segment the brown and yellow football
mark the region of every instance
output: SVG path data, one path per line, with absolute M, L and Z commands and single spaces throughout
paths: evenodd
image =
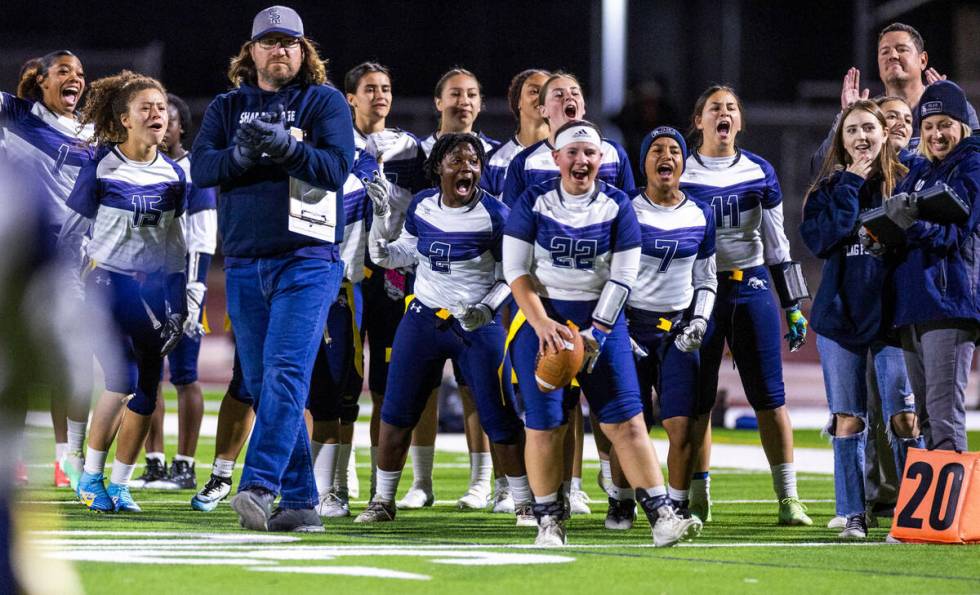
M 539 389 L 543 392 L 550 392 L 568 385 L 579 371 L 583 363 L 585 352 L 583 338 L 573 327 L 573 339 L 565 342 L 565 348 L 558 352 L 538 353 L 535 372 L 535 379 Z

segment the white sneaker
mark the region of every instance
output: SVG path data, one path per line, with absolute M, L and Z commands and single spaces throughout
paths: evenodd
M 535 541 L 535 546 L 548 547 L 562 546 L 567 544 L 567 539 L 564 521 L 556 517 L 550 515 L 546 515 L 539 520 L 538 527 L 538 534 Z
M 489 505 L 491 497 L 489 483 L 478 482 L 470 485 L 467 491 L 457 502 L 457 507 L 461 510 L 483 510 Z
M 315 510 L 320 517 L 334 518 L 346 517 L 350 515 L 349 504 L 349 498 L 347 490 L 340 488 L 332 488 L 327 492 L 321 496 Z
M 537 521 L 533 513 L 532 503 L 527 502 L 515 506 L 516 526 L 521 527 L 537 527 Z
M 835 516 L 828 522 L 827 527 L 830 529 L 843 529 L 846 525 L 848 519 L 844 516 Z
M 666 505 L 657 509 L 658 518 L 652 528 L 653 539 L 655 547 L 666 547 L 671 546 L 682 540 L 691 539 L 699 535 L 703 526 L 701 520 L 694 516 L 687 518 L 677 515 L 672 506 Z
M 569 503 L 570 513 L 574 515 L 587 515 L 591 514 L 591 510 L 589 506 L 591 500 L 587 493 L 579 489 L 574 489 L 570 491 L 569 498 Z
M 420 509 L 424 507 L 431 507 L 434 502 L 434 495 L 431 490 L 431 488 L 427 490 L 413 485 L 412 487 L 396 505 L 398 509 Z
M 513 499 L 511 491 L 509 487 L 503 487 L 495 492 L 494 496 L 493 511 L 495 513 L 508 514 L 515 514 L 515 503 Z

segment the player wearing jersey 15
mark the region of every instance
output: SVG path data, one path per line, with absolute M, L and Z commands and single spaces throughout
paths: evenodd
M 421 169 L 426 157 L 413 133 L 386 125 L 393 99 L 391 75 L 388 68 L 378 63 L 366 62 L 352 68 L 345 76 L 345 94 L 353 115 L 355 147 L 374 156 L 388 184 L 390 213 L 384 220 L 376 217 L 372 220 L 396 230 L 401 228 L 407 208 L 415 193 L 428 186 Z M 404 270 L 383 268 L 366 261 L 365 278 L 362 283 L 364 332 L 369 344 L 369 370 L 368 383 L 373 404 L 370 427 L 371 453 L 371 491 L 373 495 L 376 478 L 376 457 L 382 400 L 385 392 L 390 353 L 396 329 L 405 309 L 404 299 L 411 279 Z M 350 459 L 349 453 L 354 424 L 346 421 L 357 417 L 349 399 L 344 401 L 340 446 L 336 477 L 338 494 L 344 490 L 344 474 Z M 386 208 L 375 206 L 375 213 L 384 213 Z M 428 475 L 431 479 L 431 455 L 428 459 Z M 413 451 L 413 461 L 419 458 Z
M 627 195 L 597 178 L 603 144 L 597 127 L 586 121 L 573 121 L 556 131 L 553 158 L 560 168 L 560 177 L 528 189 L 517 199 L 507 223 L 504 240 L 504 272 L 520 310 L 511 326 L 509 350 L 525 405 L 527 434 L 526 460 L 534 501 L 533 512 L 538 521 L 537 545 L 563 545 L 566 541 L 565 523 L 569 513 L 562 489 L 565 453 L 564 444 L 571 409 L 578 406 L 577 399 L 567 404 L 562 388 L 542 393 L 534 376 L 539 353 L 562 350 L 578 331 L 587 343 L 587 356 L 577 378 L 604 432 L 620 454 L 624 472 L 652 526 L 655 546 L 671 545 L 698 532 L 700 520 L 678 518 L 668 498 L 657 458 L 646 432 L 631 343 L 623 311 L 638 272 L 642 233 Z
M 377 491 L 365 512 L 357 517 L 356 522 L 393 521 L 396 511 L 394 499 L 413 430 L 425 409 L 432 387 L 439 384 L 446 359 L 454 360 L 471 389 L 482 421 L 498 454 L 519 508 L 530 506 L 530 495 L 523 459 L 523 428 L 514 408 L 509 366 L 504 359 L 506 334 L 499 321 L 498 310 L 511 293 L 501 277 L 501 240 L 509 209 L 477 186 L 486 159 L 480 141 L 469 133 L 447 133 L 438 139 L 426 164 L 427 174 L 440 187 L 419 193 L 411 204 L 400 237 L 389 244 L 380 226 L 372 226 L 369 247 L 372 260 L 385 267 L 403 267 L 417 264 L 415 295 L 397 331 L 393 347 L 389 381 L 383 405 L 379 447 Z
M 79 58 L 67 50 L 59 50 L 28 61 L 22 69 L 16 97 L 0 92 L 0 155 L 12 169 L 24 173 L 24 191 L 38 200 L 46 211 L 47 233 L 53 243 L 69 211 L 65 204 L 82 165 L 93 156 L 87 141 L 94 131 L 91 125 L 81 125 L 76 115 L 86 88 L 85 74 Z M 82 471 L 84 442 L 90 404 L 90 386 L 84 386 L 78 395 L 51 394 L 51 412 L 56 445 L 54 480 L 57 487 L 75 486 Z M 26 470 L 18 480 L 26 481 Z M 91 384 L 90 380 L 81 379 L 83 384 Z
M 791 350 L 799 348 L 805 340 L 807 323 L 799 308 L 800 299 L 808 297 L 799 264 L 790 260 L 789 244 L 783 228 L 782 195 L 775 171 L 765 159 L 738 147 L 735 140 L 742 127 L 742 104 L 731 87 L 716 85 L 708 88 L 698 99 L 692 117 L 693 148 L 680 183 L 685 195 L 713 209 L 716 226 L 716 258 L 718 273 L 718 296 L 701 347 L 702 375 L 700 388 L 704 401 L 713 403 L 717 393 L 718 375 L 726 342 L 735 360 L 747 398 L 756 412 L 763 447 L 771 468 L 774 488 L 779 500 L 779 523 L 784 524 L 812 524 L 797 494 L 791 423 L 785 401 L 780 344 L 780 324 L 769 285 L 774 282 L 787 320 Z M 710 498 L 708 492 L 710 437 L 707 433 L 701 450 L 699 467 L 692 485 L 690 510 L 706 521 L 710 519 Z M 700 432 L 711 432 L 706 419 L 699 421 Z
M 500 145 L 499 141 L 485 136 L 482 132 L 474 131 L 476 121 L 482 109 L 483 96 L 482 87 L 475 74 L 464 68 L 457 67 L 449 70 L 440 77 L 434 89 L 434 103 L 439 116 L 439 125 L 437 130 L 421 141 L 421 146 L 426 155 L 430 154 L 435 143 L 443 133 L 470 133 L 478 137 L 486 153 L 490 152 Z
M 502 197 L 508 167 L 515 156 L 526 148 L 548 137 L 549 133 L 548 123 L 538 109 L 539 94 L 550 73 L 539 69 L 528 69 L 519 73 L 512 79 L 507 93 L 508 105 L 517 123 L 517 129 L 512 137 L 488 154 L 488 161 L 485 173 L 481 178 L 481 186 L 498 198 Z
M 139 512 L 128 486 L 155 407 L 163 359 L 182 337 L 186 308 L 186 245 L 178 219 L 186 208 L 186 181 L 183 169 L 158 149 L 166 132 L 168 118 L 166 92 L 157 80 L 124 70 L 121 74 L 94 81 L 81 119 L 94 124 L 98 150 L 95 159 L 83 166 L 67 204 L 71 211 L 58 240 L 63 254 L 76 260 L 81 273 L 80 251 L 85 234 L 92 233 L 84 251 L 93 268 L 84 278 L 86 301 L 107 301 L 114 322 L 110 344 L 97 346 L 95 352 L 105 373 L 106 392 L 101 396 L 93 414 L 84 471 L 79 480 L 76 494 L 94 512 Z M 118 428 L 119 435 L 109 487 L 104 487 L 105 460 Z
M 182 140 L 192 125 L 190 111 L 186 103 L 176 95 L 168 94 L 168 124 L 164 142 L 167 155 L 183 169 L 188 187 L 187 207 L 182 222 L 188 251 L 187 318 L 184 325 L 185 336 L 168 356 L 170 379 L 176 389 L 178 398 L 178 436 L 177 453 L 168 472 L 163 449 L 163 425 L 166 406 L 162 396 L 158 401 L 146 442 L 146 466 L 142 476 L 130 482 L 130 487 L 141 487 L 157 489 L 196 489 L 197 485 L 194 460 L 204 409 L 202 392 L 197 373 L 198 358 L 205 329 L 204 308 L 207 274 L 217 241 L 216 194 L 214 188 L 201 188 L 193 184 L 190 172 L 190 153 L 182 146 Z
M 873 363 L 880 391 L 882 413 L 890 428 L 889 435 L 896 469 L 903 469 L 908 446 L 921 447 L 921 439 L 915 436 L 914 397 L 904 388 L 908 381 L 900 348 L 888 344 L 893 312 L 888 297 L 894 292 L 892 276 L 898 259 L 894 251 L 876 256 L 862 248 L 858 231 L 860 212 L 880 206 L 907 171 L 899 161 L 894 147 L 889 143 L 884 115 L 873 101 L 859 100 L 844 110 L 820 179 L 806 196 L 800 230 L 805 242 L 815 255 L 825 260 L 821 282 L 812 307 L 812 327 L 818 332 L 817 342 L 832 419 L 828 426 L 835 454 L 836 515 L 846 519 L 841 538 L 866 538 L 865 450 L 867 438 L 868 385 L 866 376 L 869 358 Z
M 640 155 L 646 186 L 633 195 L 632 202 L 640 227 L 642 240 L 639 274 L 630 294 L 626 312 L 630 335 L 646 355 L 637 362 L 639 385 L 647 416 L 647 428 L 652 425 L 652 391 L 656 390 L 660 405 L 660 417 L 669 439 L 667 462 L 669 474 L 668 495 L 680 515 L 686 516 L 695 445 L 694 420 L 709 415 L 712 402 L 699 402 L 698 383 L 700 360 L 698 351 L 713 307 L 716 289 L 714 216 L 710 208 L 690 200 L 678 188 L 688 150 L 682 135 L 671 127 L 659 127 L 647 134 L 642 143 Z M 606 526 L 613 529 L 626 529 L 632 525 L 635 509 L 633 489 L 613 483 L 607 489 L 609 499 Z M 616 452 L 613 463 L 623 456 Z

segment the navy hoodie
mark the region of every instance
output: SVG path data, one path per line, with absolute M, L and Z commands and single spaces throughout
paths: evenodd
M 216 97 L 206 111 L 193 147 L 192 178 L 198 186 L 220 186 L 218 217 L 223 252 L 227 256 L 245 258 L 278 256 L 303 249 L 305 255 L 339 258 L 333 245 L 288 230 L 288 181 L 291 176 L 323 189 L 336 192 L 338 220 L 336 244 L 342 240 L 344 225 L 342 188 L 354 161 L 354 144 L 350 109 L 341 93 L 329 85 L 303 85 L 293 82 L 272 93 L 247 84 Z M 244 123 L 267 112 L 277 112 L 280 105 L 285 109 L 287 125 L 303 129 L 305 138 L 291 157 L 281 165 L 264 156 L 252 169 L 244 170 L 234 163 L 231 157 L 235 132 Z
M 889 304 L 891 273 L 895 265 L 894 256 L 889 254 L 885 259 L 875 257 L 865 251 L 858 240 L 859 214 L 882 204 L 881 180 L 878 175 L 868 180 L 844 170 L 822 180 L 806 199 L 800 231 L 804 242 L 814 255 L 825 260 L 820 285 L 811 307 L 811 326 L 816 332 L 842 345 L 861 348 L 884 336 L 890 327 L 891 315 Z
M 955 319 L 966 319 L 980 322 L 980 306 L 977 289 L 980 272 L 980 171 L 980 137 L 965 138 L 941 161 L 922 159 L 916 161 L 896 192 L 910 192 L 928 188 L 937 183 L 947 183 L 971 208 L 968 220 L 961 224 L 941 224 L 917 221 L 906 232 L 908 246 L 905 258 L 896 271 L 897 288 L 895 326 Z

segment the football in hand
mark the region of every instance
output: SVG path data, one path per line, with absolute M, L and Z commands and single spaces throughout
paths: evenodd
M 536 360 L 535 378 L 539 389 L 543 392 L 550 392 L 567 386 L 572 380 L 582 367 L 585 353 L 583 338 L 577 331 L 573 329 L 573 340 L 564 340 L 565 348 L 556 353 L 549 351 L 545 353 L 539 352 Z

